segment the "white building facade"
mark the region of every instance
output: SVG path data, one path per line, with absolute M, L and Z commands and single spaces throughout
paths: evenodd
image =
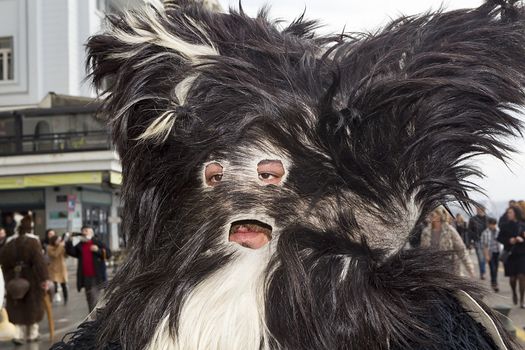
M 84 44 L 90 36 L 100 31 L 105 11 L 139 5 L 139 0 L 0 0 L 0 225 L 12 232 L 15 226 L 12 220 L 26 213 L 33 215 L 36 234 L 43 236 L 46 229 L 51 228 L 59 232 L 78 231 L 83 224 L 93 226 L 97 234 L 113 249 L 125 246 L 125 240 L 120 231 L 120 200 L 121 166 L 110 142 L 107 127 L 96 116 L 99 104 L 94 100 L 95 92 L 87 81 L 85 68 L 86 56 Z

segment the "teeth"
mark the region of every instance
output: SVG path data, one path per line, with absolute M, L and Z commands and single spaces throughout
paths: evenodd
M 237 231 L 239 228 L 243 227 L 252 232 L 260 232 L 265 234 L 270 237 L 271 237 L 272 227 L 269 225 L 265 223 L 255 220 L 241 220 L 239 221 L 233 222 L 231 225 L 230 231 L 230 235 Z

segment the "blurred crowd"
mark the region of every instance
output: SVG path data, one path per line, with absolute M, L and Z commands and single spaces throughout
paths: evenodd
M 0 227 L 0 263 L 3 276 L 0 280 L 0 285 L 5 287 L 5 306 L 9 320 L 14 326 L 11 338 L 16 345 L 20 345 L 26 342 L 34 342 L 39 340 L 39 323 L 47 312 L 49 323 L 53 322 L 52 313 L 52 303 L 62 303 L 67 304 L 69 295 L 68 278 L 66 260 L 68 256 L 78 259 L 77 267 L 76 282 L 78 291 L 84 289 L 88 306 L 90 312 L 95 308 L 102 289 L 107 280 L 106 263 L 111 253 L 104 243 L 95 237 L 93 230 L 90 226 L 84 226 L 79 233 L 65 233 L 58 236 L 53 228 L 47 230 L 43 239 L 33 234 L 33 223 L 31 215 L 25 215 L 21 220 L 17 228 L 8 234 L 8 229 Z M 4 295 L 0 295 L 0 300 L 4 302 Z
M 433 248 L 451 252 L 451 267 L 455 273 L 461 274 L 461 266 L 471 278 L 475 277 L 474 265 L 471 260 L 469 250 L 475 251 L 479 269 L 479 278 L 483 280 L 488 279 L 494 292 L 499 292 L 498 279 L 498 270 L 500 263 L 503 264 L 505 276 L 508 277 L 512 293 L 513 303 L 521 308 L 525 308 L 524 294 L 525 293 L 525 201 L 509 200 L 507 209 L 498 219 L 487 215 L 486 210 L 482 205 L 475 206 L 475 214 L 467 220 L 459 213 L 454 216 L 444 207 L 437 208 L 431 214 L 415 231 L 410 241 L 411 247 Z

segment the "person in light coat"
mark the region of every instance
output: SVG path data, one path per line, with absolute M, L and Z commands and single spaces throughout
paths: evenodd
M 68 298 L 68 288 L 67 283 L 68 279 L 66 261 L 67 254 L 66 254 L 64 241 L 58 236 L 54 236 L 49 239 L 49 244 L 47 247 L 47 253 L 49 257 L 49 263 L 48 267 L 50 279 L 54 284 L 55 290 L 56 292 L 59 284 L 60 284 L 62 289 L 64 300 L 64 304 L 67 304 Z
M 430 215 L 430 224 L 424 228 L 421 237 L 421 248 L 428 248 L 432 247 L 440 250 L 453 252 L 450 256 L 450 262 L 451 268 L 456 274 L 461 275 L 461 264 L 463 264 L 467 273 L 470 277 L 474 277 L 474 266 L 469 256 L 468 251 L 461 237 L 454 227 L 448 224 L 448 214 L 445 208 L 441 207 L 437 207 Z

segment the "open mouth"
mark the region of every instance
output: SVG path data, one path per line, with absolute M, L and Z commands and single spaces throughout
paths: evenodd
M 241 245 L 241 246 L 253 249 L 259 249 L 268 243 L 272 237 L 272 226 L 260 221 L 247 219 L 249 220 L 244 220 L 234 221 L 231 225 L 229 232 L 229 241 L 234 242 Z

